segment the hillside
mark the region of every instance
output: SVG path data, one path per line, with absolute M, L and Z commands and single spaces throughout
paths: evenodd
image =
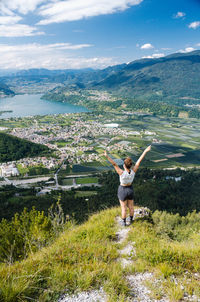
M 46 146 L 30 142 L 10 135 L 0 132 L 0 162 L 5 162 L 17 160 L 22 158 L 29 157 L 37 156 L 41 155 L 41 156 L 49 153 L 49 149 Z
M 186 97 L 191 98 L 199 98 L 199 93 L 200 81 L 199 77 L 200 69 L 200 51 L 195 51 L 188 53 L 178 53 L 157 59 L 144 59 L 131 62 L 119 71 L 112 74 L 101 81 L 94 84 L 91 86 L 97 89 L 102 89 L 117 93 L 126 96 L 147 98 L 151 99 L 156 97 L 160 99 L 173 98 L 182 98 Z
M 4 83 L 13 87 L 14 90 L 19 91 L 19 87 L 24 85 L 28 83 L 37 85 L 44 84 L 51 90 L 51 85 L 55 84 L 56 86 L 61 85 L 61 92 L 64 86 L 67 89 L 86 89 L 105 90 L 118 96 L 122 96 L 152 101 L 156 100 L 179 104 L 194 103 L 199 104 L 199 92 L 200 82 L 199 78 L 200 68 L 200 50 L 187 53 L 175 53 L 168 56 L 156 59 L 142 59 L 131 62 L 128 64 L 122 64 L 108 67 L 101 70 L 86 69 L 74 70 L 58 70 L 36 69 L 24 70 L 11 74 L 3 79 Z M 11 93 L 11 91 L 7 87 L 7 93 Z
M 188 53 L 177 53 L 158 59 L 143 59 L 134 61 L 128 64 L 123 64 L 110 67 L 103 70 L 81 73 L 70 78 L 62 83 L 62 87 L 55 87 L 43 95 L 44 99 L 81 105 L 91 110 L 103 111 L 110 110 L 124 111 L 124 108 L 134 111 L 144 111 L 151 114 L 160 116 L 177 117 L 185 116 L 191 118 L 200 118 L 199 104 L 200 105 L 199 91 L 200 83 L 199 77 L 200 69 L 200 50 Z
M 5 84 L 1 82 L 0 83 L 0 98 L 3 97 L 10 96 L 14 96 L 14 92 Z
M 199 214 L 195 213 L 189 214 L 184 218 L 164 212 L 156 212 L 150 217 L 141 218 L 138 210 L 133 224 L 126 228 L 119 227 L 117 218 L 120 214 L 120 208 L 113 208 L 94 215 L 84 224 L 77 226 L 67 223 L 65 230 L 52 244 L 36 253 L 31 253 L 27 259 L 9 266 L 1 263 L 0 270 L 0 301 L 8 302 L 15 301 L 57 301 L 61 295 L 66 294 L 59 301 L 70 301 L 69 296 L 74 293 L 79 293 L 79 299 L 87 296 L 88 301 L 98 301 L 89 299 L 94 296 L 100 298 L 100 301 L 120 302 L 124 301 L 156 301 L 181 301 L 197 301 L 200 297 L 199 285 L 200 273 L 199 259 L 200 247 L 200 232 Z M 37 228 L 35 225 L 34 240 L 41 239 L 38 232 L 42 226 L 40 222 L 41 213 Z M 74 301 L 81 301 L 74 298 Z

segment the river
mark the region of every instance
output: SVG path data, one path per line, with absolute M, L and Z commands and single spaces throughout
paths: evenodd
M 11 112 L 5 112 L 0 115 L 1 120 L 3 118 L 20 117 L 40 115 L 45 115 L 65 113 L 69 113 L 88 112 L 86 108 L 82 106 L 73 105 L 68 103 L 64 103 L 55 101 L 50 101 L 41 99 L 41 95 L 37 94 L 30 95 L 27 94 L 23 95 L 17 95 L 13 97 L 6 98 L 0 99 L 0 111 L 13 111 Z

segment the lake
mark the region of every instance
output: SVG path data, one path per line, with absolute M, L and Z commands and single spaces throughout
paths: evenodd
M 69 113 L 88 112 L 88 111 L 85 107 L 81 106 L 74 105 L 67 103 L 57 102 L 40 99 L 41 95 L 38 94 L 34 95 L 30 95 L 24 94 L 26 95 L 17 95 L 13 97 L 6 98 L 0 99 L 0 111 L 11 111 L 12 109 L 12 112 L 7 112 L 0 115 L 0 118 L 23 117 L 27 116 L 42 115 L 58 114 L 65 113 Z

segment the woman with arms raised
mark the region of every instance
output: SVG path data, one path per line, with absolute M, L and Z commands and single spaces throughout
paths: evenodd
M 124 170 L 120 169 L 118 165 L 109 157 L 106 151 L 105 151 L 104 155 L 114 167 L 119 176 L 120 180 L 120 184 L 118 188 L 118 196 L 121 207 L 122 215 L 122 225 L 126 226 L 126 217 L 127 207 L 129 208 L 130 216 L 130 223 L 134 222 L 133 221 L 134 211 L 134 193 L 132 184 L 135 174 L 137 171 L 139 167 L 141 162 L 145 156 L 147 152 L 151 151 L 151 146 L 148 146 L 144 151 L 137 161 L 133 168 L 132 165 L 133 165 L 132 160 L 129 156 L 124 161 Z

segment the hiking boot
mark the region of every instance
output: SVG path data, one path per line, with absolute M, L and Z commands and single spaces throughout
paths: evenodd
M 120 221 L 120 225 L 125 227 L 126 225 L 127 227 L 126 221 L 122 220 Z

